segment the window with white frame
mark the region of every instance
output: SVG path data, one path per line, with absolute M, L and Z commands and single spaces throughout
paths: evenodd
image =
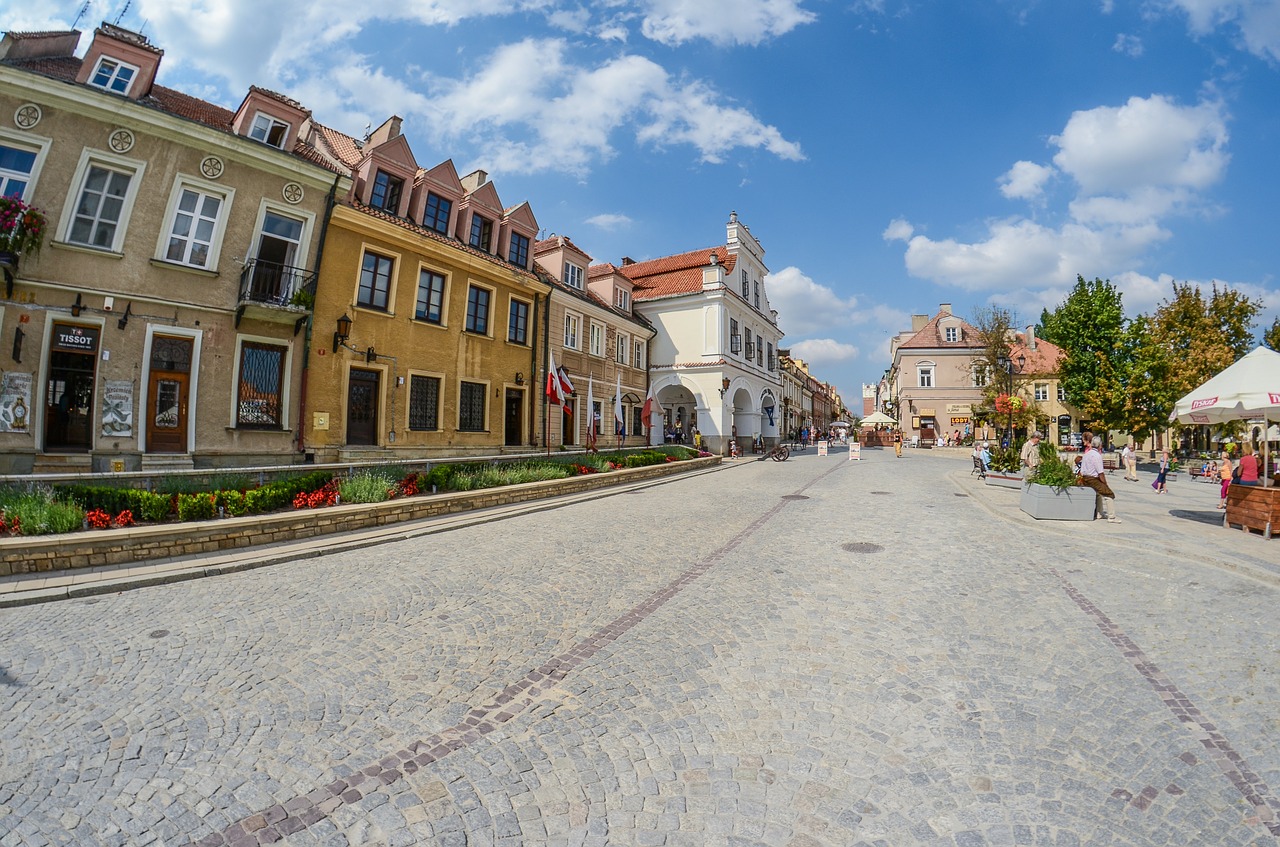
M 954 326 L 947 326 L 944 331 L 944 337 L 946 342 L 955 342 L 959 341 L 959 328 Z
M 565 261 L 563 271 L 565 284 L 580 291 L 583 287 L 583 268 Z
M 921 365 L 917 366 L 917 386 L 923 388 L 930 388 L 934 386 L 934 367 L 931 363 L 927 365 Z
M 245 340 L 241 344 L 238 365 L 238 379 L 236 417 L 236 427 L 243 429 L 280 429 L 283 425 L 285 379 L 285 366 L 288 348 L 282 345 Z
M 177 195 L 169 214 L 162 257 L 165 261 L 206 269 L 216 267 L 219 242 L 229 200 L 225 193 L 213 191 L 204 186 L 182 182 L 176 188 Z
M 646 367 L 645 363 L 646 343 L 642 340 L 636 340 L 634 344 L 634 350 L 633 367 L 637 369 L 643 369 Z
M 974 366 L 973 371 L 973 379 L 975 387 L 985 387 L 988 382 L 988 367 L 984 364 L 979 364 Z
M 749 276 L 746 269 L 742 269 L 740 273 L 741 285 L 741 291 L 743 299 L 746 300 L 750 298 L 751 289 Z
M 624 311 L 630 311 L 631 303 L 631 293 L 620 287 L 615 290 L 615 305 L 620 309 Z
M 1066 403 L 1066 395 L 1065 388 L 1061 383 L 1057 387 L 1057 398 L 1059 402 Z
M 137 73 L 138 67 L 104 56 L 99 59 L 98 65 L 89 79 L 89 85 L 120 94 L 127 94 L 132 83 Z
M 6 143 L 0 143 L 0 197 L 23 198 L 34 172 L 38 151 Z
M 629 338 L 621 333 L 617 333 L 616 340 L 615 361 L 621 364 L 626 364 L 628 360 L 629 344 Z
M 565 316 L 564 335 L 564 348 L 578 350 L 579 348 L 580 318 L 576 315 L 567 313 Z
M 284 149 L 288 134 L 289 125 L 266 114 L 260 112 L 255 115 L 249 134 L 250 138 L 260 141 L 279 149 Z
M 96 154 L 82 158 L 74 186 L 74 192 L 68 205 L 70 210 L 64 238 L 69 243 L 118 252 L 122 243 L 136 192 L 145 165 L 118 157 Z
M 761 336 L 757 334 L 755 343 L 756 349 L 756 358 L 757 364 L 764 364 L 764 356 L 763 341 Z
M 1047 383 L 1036 383 L 1034 387 L 1034 399 L 1039 402 L 1048 400 L 1049 396 L 1049 387 Z
M 590 346 L 589 350 L 591 355 L 604 357 L 604 349 L 604 328 L 602 325 L 592 322 L 590 326 Z
M 759 309 L 761 305 L 760 283 L 758 280 L 754 282 L 754 304 L 755 308 Z

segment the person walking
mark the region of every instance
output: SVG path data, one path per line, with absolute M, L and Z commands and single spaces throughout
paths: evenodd
M 1121 455 L 1126 470 L 1125 479 L 1129 481 L 1138 481 L 1138 477 L 1136 469 L 1136 452 L 1132 443 L 1126 443 Z
M 1228 490 L 1232 482 L 1233 471 L 1234 467 L 1227 452 L 1223 451 L 1221 454 L 1221 460 L 1218 471 L 1221 482 L 1220 487 L 1220 502 L 1217 509 L 1226 509 Z
M 1161 455 L 1157 477 L 1153 483 L 1153 487 L 1158 495 L 1167 493 L 1167 476 L 1170 465 L 1170 458 L 1168 450 L 1164 450 Z
M 1095 517 L 1105 517 L 1110 523 L 1122 523 L 1115 511 L 1114 502 L 1115 494 L 1106 481 L 1101 449 L 1102 441 L 1101 437 L 1093 437 L 1085 449 L 1080 468 L 1082 483 L 1095 491 Z
M 894 429 L 894 437 L 893 435 L 895 454 L 897 458 L 902 458 L 902 442 L 903 438 L 901 429 Z
M 1042 436 L 1040 432 L 1033 431 L 1028 440 L 1023 446 L 1021 453 L 1021 462 L 1025 475 L 1030 477 L 1039 465 L 1041 460 L 1039 448 Z

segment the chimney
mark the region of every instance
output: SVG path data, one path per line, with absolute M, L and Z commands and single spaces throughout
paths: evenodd
M 912 323 L 911 330 L 913 332 L 920 332 L 929 321 L 929 315 L 912 315 L 911 318 Z
M 1028 325 L 1026 328 L 1025 338 L 1026 346 L 1029 351 L 1036 351 L 1036 346 L 1035 325 Z
M 622 266 L 626 266 L 631 265 L 636 263 L 635 260 L 628 256 L 623 256 L 621 259 Z
M 725 280 L 724 268 L 720 263 L 717 253 L 711 252 L 709 259 L 709 264 L 703 268 L 702 275 L 703 289 L 708 290 L 723 285 Z
M 952 315 L 952 307 L 950 303 L 941 303 L 940 306 L 940 312 L 947 315 Z

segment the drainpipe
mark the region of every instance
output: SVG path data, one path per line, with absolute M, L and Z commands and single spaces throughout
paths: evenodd
M 544 364 L 548 362 L 550 341 L 549 342 L 550 296 L 549 292 L 547 296 L 548 302 L 543 318 L 544 329 L 543 338 L 543 358 Z M 544 441 L 548 456 L 550 455 L 549 421 L 549 398 L 543 389 L 541 406 L 543 411 L 544 433 Z M 545 385 L 547 380 L 543 379 L 540 384 Z
M 537 363 L 537 348 L 536 341 L 530 344 L 530 361 L 529 378 L 530 390 L 536 398 L 536 392 L 534 387 L 537 383 L 536 373 Z M 531 401 L 529 409 L 529 414 L 525 424 L 529 426 L 530 445 L 536 446 L 536 408 Z M 533 309 L 533 314 L 530 321 L 530 329 L 532 330 L 537 327 L 538 313 L 541 297 L 535 294 Z
M 299 399 L 297 427 L 297 452 L 305 454 L 305 434 L 306 430 L 305 417 L 309 370 L 309 360 L 311 348 L 315 303 L 313 301 L 312 312 L 306 320 Z M 336 200 L 336 191 L 341 176 L 337 175 L 326 198 L 326 208 L 318 240 L 316 259 L 317 291 L 318 296 L 318 284 L 328 227 Z

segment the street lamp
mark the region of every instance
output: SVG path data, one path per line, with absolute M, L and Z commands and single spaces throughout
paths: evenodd
M 1009 411 L 1008 415 L 1008 424 L 1006 438 L 1011 447 L 1013 443 L 1012 431 L 1013 427 L 1013 406 L 1012 401 L 1014 389 L 1014 375 L 1022 373 L 1026 362 L 1026 355 L 1018 355 L 1016 362 L 1008 356 L 1002 353 L 998 356 L 997 365 L 1007 374 Z

